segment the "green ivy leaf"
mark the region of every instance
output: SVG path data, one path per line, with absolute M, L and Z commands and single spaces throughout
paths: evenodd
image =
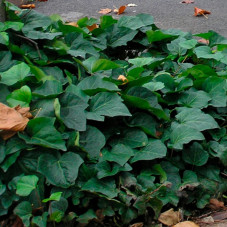
M 172 124 L 171 129 L 170 139 L 170 143 L 167 145 L 171 148 L 178 149 L 183 149 L 183 145 L 188 143 L 192 141 L 193 140 L 203 140 L 205 139 L 202 133 L 195 129 L 187 125 L 176 124 Z
M 153 17 L 151 16 L 147 18 L 146 19 L 144 14 L 140 14 L 136 16 L 122 16 L 118 21 L 118 27 L 125 27 L 134 30 L 136 30 L 142 27 L 153 24 Z
M 217 123 L 211 115 L 207 114 L 206 114 L 199 109 L 191 108 L 187 108 L 183 107 L 181 108 L 177 108 L 178 113 L 176 116 L 176 118 L 182 126 L 186 126 L 190 127 L 199 131 L 203 131 L 209 129 L 219 128 L 218 124 Z
M 8 33 L 4 32 L 0 32 L 0 44 L 7 45 L 9 45 L 9 38 Z
M 107 70 L 118 68 L 119 68 L 119 65 L 112 61 L 105 59 L 100 59 L 98 60 L 93 63 L 92 70 L 93 73 L 98 71 Z
M 14 214 L 18 215 L 22 220 L 22 221 L 25 226 L 26 227 L 30 226 L 30 219 L 32 216 L 32 208 L 31 204 L 27 201 L 24 201 L 19 204 L 18 204 L 14 210 Z
M 195 142 L 190 146 L 190 148 L 189 149 L 185 149 L 183 152 L 182 157 L 185 162 L 190 164 L 193 165 L 197 166 L 201 166 L 207 163 L 209 156 L 208 152 L 204 150 L 202 146 L 199 143 Z
M 212 53 L 212 51 L 210 47 L 206 46 L 200 46 L 196 48 L 195 47 L 194 51 L 197 57 L 200 58 L 210 59 L 214 59 L 218 61 L 222 59 L 220 58 L 223 58 L 223 56 L 220 52 Z
M 128 164 L 127 163 L 123 166 L 119 166 L 121 165 L 114 163 L 115 164 L 111 164 L 105 161 L 101 162 L 100 161 L 97 165 L 97 169 L 98 171 L 97 175 L 98 179 L 101 179 L 105 177 L 113 176 L 119 173 L 120 172 L 122 172 L 127 171 L 127 172 L 132 170 L 132 167 Z
M 23 176 L 17 183 L 16 194 L 20 195 L 21 196 L 27 196 L 35 189 L 36 189 L 38 181 L 39 181 L 39 178 L 35 175 L 26 175 L 28 176 Z
M 44 203 L 51 201 L 59 201 L 62 195 L 62 192 L 54 192 L 56 193 L 52 193 L 49 198 L 45 199 L 42 200 L 43 204 Z
M 226 105 L 227 100 L 226 93 L 227 88 L 226 87 L 226 80 L 222 78 L 216 77 L 209 77 L 204 81 L 203 86 L 203 90 L 207 92 L 210 96 L 212 100 L 211 99 L 210 105 L 214 106 L 215 107 L 225 107 Z
M 143 160 L 151 160 L 159 158 L 162 158 L 166 156 L 167 149 L 165 145 L 161 142 L 161 140 L 150 139 L 145 147 L 135 153 L 134 157 L 131 160 L 132 163 Z
M 119 116 L 131 116 L 131 115 L 127 108 L 122 102 L 121 98 L 116 94 L 107 92 L 100 92 L 91 98 L 90 107 L 90 111 L 87 116 L 89 118 L 87 119 L 100 120 L 104 121 L 104 116 L 112 117 Z
M 131 148 L 143 147 L 147 145 L 148 141 L 148 137 L 147 136 L 142 130 L 138 129 L 125 129 L 120 137 L 121 138 L 113 139 L 115 140 L 111 141 L 111 145 L 113 146 L 120 143 L 130 147 Z
M 110 47 L 115 48 L 120 46 L 124 46 L 125 45 L 135 37 L 138 32 L 139 31 L 128 29 L 130 28 L 118 27 L 117 24 L 113 24 L 115 25 L 106 30 L 107 34 L 107 42 Z
M 27 76 L 28 78 L 29 72 L 30 74 L 30 69 L 28 65 L 23 62 L 22 62 L 18 64 L 13 66 L 8 70 L 2 73 L 1 74 L 1 79 L 0 83 L 6 84 L 6 85 L 10 86 L 15 84 L 15 83 L 23 81 Z
M 103 135 L 101 131 L 94 127 L 90 126 L 88 126 L 86 131 L 80 133 L 79 145 L 88 153 L 90 157 L 94 158 L 98 158 L 100 153 L 100 151 L 104 146 L 106 142 L 105 136 Z
M 81 223 L 87 224 L 90 220 L 98 218 L 97 217 L 95 211 L 93 209 L 89 209 L 88 211 L 78 217 L 77 220 L 80 224 Z
M 83 162 L 82 158 L 79 155 L 72 152 L 67 152 L 62 155 L 62 157 L 59 153 L 55 153 L 55 155 L 49 154 L 44 154 L 39 157 L 38 162 L 38 171 L 44 175 L 51 184 L 64 188 L 67 188 L 75 184 L 75 181 L 78 175 L 78 171 L 80 166 Z
M 99 92 L 106 91 L 120 91 L 120 90 L 115 84 L 108 81 L 105 81 L 105 77 L 104 77 L 100 75 L 93 75 L 92 77 L 88 77 L 84 79 L 79 83 L 77 87 L 78 87 L 87 94 L 91 96 L 94 95 Z
M 163 39 L 167 39 L 176 37 L 176 35 L 173 35 L 165 33 L 160 30 L 152 31 L 154 30 L 150 30 L 146 32 L 148 40 L 150 43 L 165 40 Z
M 40 227 L 46 227 L 47 223 L 47 218 L 48 214 L 49 213 L 45 212 L 41 215 L 43 216 L 35 216 L 33 217 L 31 222 L 34 224 L 35 224 Z
M 32 137 L 25 136 L 27 135 L 20 134 L 20 138 L 21 138 L 25 140 L 27 144 L 34 144 L 39 145 L 41 146 L 55 149 L 66 150 L 65 143 L 62 138 L 62 135 L 55 129 L 54 124 L 55 120 L 54 118 L 40 117 L 41 118 L 36 118 L 29 121 L 27 126 L 27 130 L 28 134 Z
M 40 86 L 33 91 L 33 94 L 40 97 L 49 98 L 53 98 L 60 94 L 63 90 L 62 87 L 62 83 L 60 81 L 54 80 L 47 80 L 43 83 L 44 84 Z
M 7 100 L 8 104 L 12 107 L 19 105 L 22 107 L 29 107 L 30 101 L 31 103 L 32 96 L 31 91 L 29 87 L 25 85 L 26 86 L 23 86 L 19 89 L 15 90 L 9 95 L 7 96 Z
M 208 93 L 205 92 L 201 90 L 189 89 L 181 94 L 179 99 L 178 102 L 180 104 L 184 105 L 185 107 L 200 108 L 204 108 L 208 106 L 208 102 L 212 99 L 211 98 Z
M 138 127 L 142 129 L 146 134 L 153 136 L 155 136 L 157 123 L 155 119 L 150 115 L 146 113 L 140 112 L 136 112 L 138 113 L 134 113 L 132 117 L 130 117 L 128 122 L 127 123 L 129 126 L 134 127 Z
M 60 105 L 61 103 L 60 110 L 60 117 L 61 119 L 68 128 L 80 131 L 85 131 L 86 129 L 86 120 L 85 109 L 86 109 L 88 105 L 84 100 L 77 96 L 72 93 L 65 92 L 60 98 Z
M 61 197 L 59 201 L 55 201 L 51 202 L 49 209 L 50 219 L 51 220 L 58 222 L 60 222 L 64 216 L 65 213 L 68 207 L 68 201 L 63 197 Z
M 130 158 L 130 157 L 134 155 L 134 152 L 130 147 L 123 144 L 117 144 L 109 151 L 104 149 L 102 152 L 102 156 L 103 160 L 113 162 L 115 162 L 122 166 L 126 164 L 126 163 Z
M 117 196 L 118 192 L 116 188 L 116 186 L 114 180 L 108 180 L 110 179 L 103 180 L 99 180 L 95 178 L 92 178 L 86 182 L 82 187 L 82 190 L 88 191 L 96 193 L 100 193 L 108 197 L 109 198 L 113 198 Z

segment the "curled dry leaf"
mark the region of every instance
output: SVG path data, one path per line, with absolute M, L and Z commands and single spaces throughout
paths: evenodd
M 172 208 L 160 214 L 159 219 L 158 217 L 158 221 L 164 224 L 164 225 L 171 226 L 177 224 L 181 219 L 181 213 L 178 211 L 174 211 Z
M 203 15 L 204 16 L 206 14 L 211 14 L 211 12 L 203 9 L 197 8 L 199 7 L 194 7 L 194 16 L 199 16 Z
M 24 131 L 25 127 L 26 127 L 30 117 L 31 119 L 32 117 L 32 116 L 30 112 L 29 113 L 30 108 L 22 108 L 19 106 L 14 107 L 16 108 L 11 108 L 7 106 L 2 103 L 0 103 L 0 130 L 3 130 L 0 132 L 0 136 L 5 140 L 9 139 L 11 137 L 20 131 Z
M 174 227 L 198 227 L 200 226 L 195 223 L 190 221 L 183 221 L 185 222 L 181 222 L 173 226 Z
M 99 28 L 99 25 L 95 24 L 94 24 L 90 26 L 87 26 L 87 28 L 88 28 L 90 32 L 97 28 Z
M 191 4 L 195 2 L 191 0 L 190 0 L 185 0 L 180 3 Z
M 35 8 L 35 4 L 27 4 L 25 5 L 21 5 L 20 8 L 25 9 L 31 9 Z
M 123 75 L 119 75 L 118 78 L 118 80 L 120 80 L 124 82 L 128 82 L 128 79 Z
M 111 10 L 113 9 L 106 8 L 105 9 L 101 9 L 98 13 L 103 14 L 108 14 L 113 11 Z
M 215 210 L 226 209 L 225 205 L 224 207 L 224 202 L 218 200 L 214 198 L 212 198 L 211 200 L 210 198 L 209 204 L 210 205 L 208 205 L 210 209 Z
M 124 13 L 124 12 L 127 7 L 127 5 L 122 5 L 124 6 L 120 6 L 118 9 L 114 9 L 114 12 L 118 14 L 119 15 L 123 13 Z

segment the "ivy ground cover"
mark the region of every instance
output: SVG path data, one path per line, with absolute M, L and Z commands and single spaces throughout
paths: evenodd
M 0 141 L 0 214 L 2 220 L 13 213 L 22 220 L 25 226 L 47 226 L 47 223 L 60 222 L 88 223 L 94 219 L 97 226 L 106 226 L 108 222 L 115 226 L 126 226 L 139 220 L 146 221 L 147 216 L 157 220 L 160 212 L 172 207 L 184 207 L 184 215 L 190 215 L 192 210 L 204 208 L 212 197 L 223 199 L 222 195 L 227 191 L 226 170 L 227 162 L 226 109 L 227 47 L 227 40 L 213 31 L 196 35 L 176 30 L 161 30 L 155 26 L 152 15 L 122 16 L 118 21 L 106 15 L 98 19 L 81 18 L 75 27 L 64 23 L 58 15 L 48 17 L 31 10 L 22 10 L 6 2 L 9 20 L 0 24 L 0 101 L 2 106 L 29 108 L 33 117 L 29 120 L 25 129 L 10 138 Z M 197 41 L 198 37 L 207 40 L 205 44 Z M 1 135 L 5 131 L 1 128 Z

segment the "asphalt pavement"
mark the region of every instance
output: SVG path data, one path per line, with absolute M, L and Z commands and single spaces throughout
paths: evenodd
M 136 4 L 136 7 L 128 7 L 124 13 L 119 16 L 113 13 L 108 14 L 116 18 L 125 15 L 135 15 L 141 13 L 151 14 L 154 17 L 155 25 L 162 29 L 168 29 L 173 28 L 191 32 L 194 34 L 197 33 L 206 32 L 210 30 L 214 30 L 227 38 L 227 0 L 194 0 L 194 4 L 189 4 L 181 3 L 182 0 L 107 0 L 49 0 L 46 2 L 36 2 L 36 10 L 48 15 L 55 14 L 60 14 L 65 21 L 76 21 L 80 18 L 85 16 L 97 18 L 102 15 L 98 13 L 101 8 L 109 8 L 113 9 L 131 3 Z M 196 17 L 194 15 L 194 7 L 201 8 L 211 12 L 207 19 L 204 16 Z

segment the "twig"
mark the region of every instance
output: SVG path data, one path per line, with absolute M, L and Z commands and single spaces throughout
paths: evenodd
M 207 20 L 208 18 L 204 13 L 201 13 Z
M 37 42 L 35 42 L 35 41 L 30 39 L 30 38 L 17 34 L 15 35 L 30 42 L 34 45 L 36 49 L 40 59 L 42 59 L 39 48 Z
M 175 71 L 174 75 L 176 75 L 182 67 L 181 64 L 176 71 Z M 187 60 L 188 56 L 187 54 L 181 63 L 182 64 L 183 63 Z
M 35 118 L 36 118 L 42 109 L 43 108 L 39 108 L 38 111 L 34 117 Z

